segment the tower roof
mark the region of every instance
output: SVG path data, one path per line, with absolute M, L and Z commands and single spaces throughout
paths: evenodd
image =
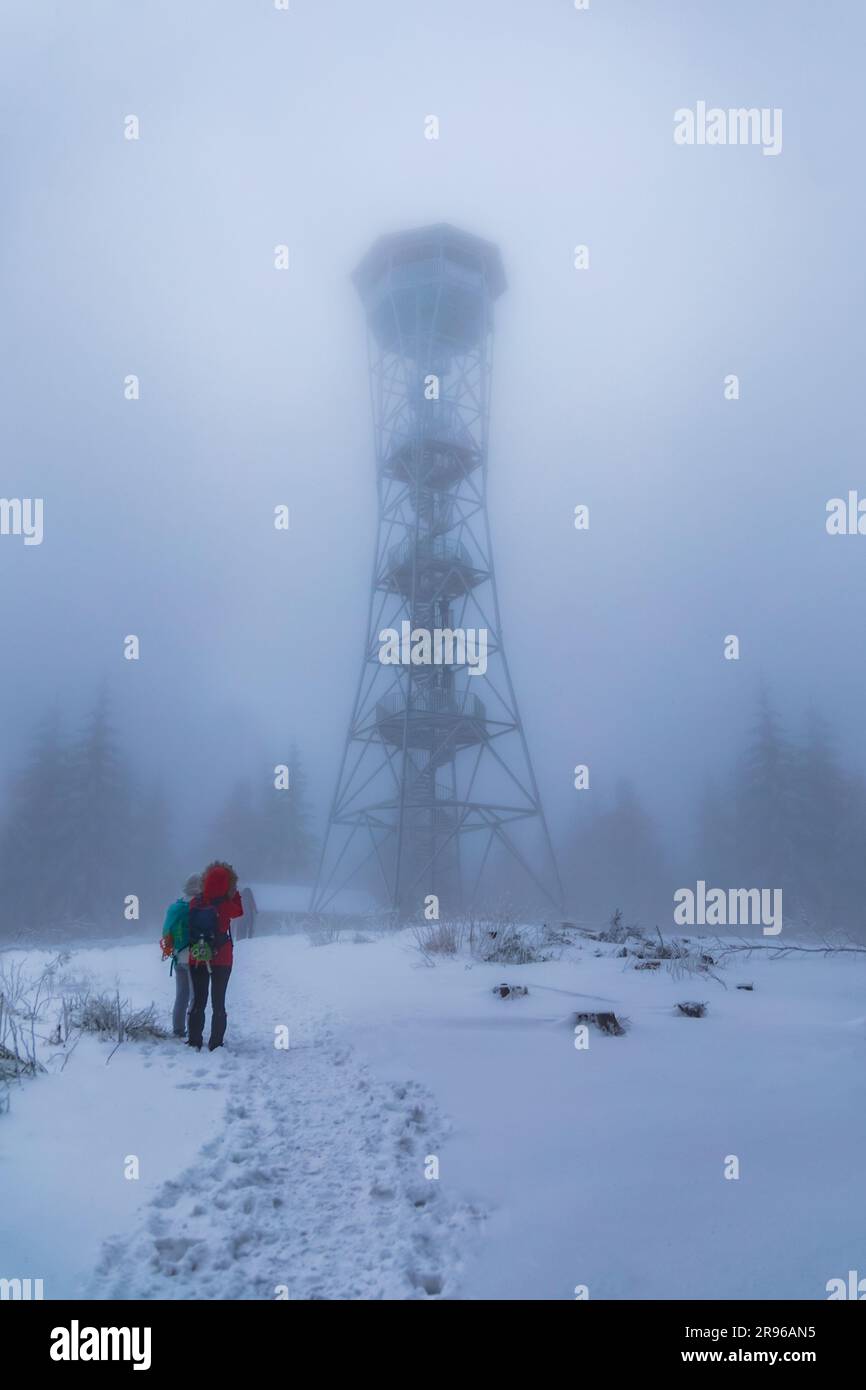
M 493 243 L 445 222 L 379 237 L 362 259 L 353 275 L 354 282 L 362 298 L 390 267 L 443 258 L 484 275 L 491 300 L 497 298 L 507 286 L 499 248 Z

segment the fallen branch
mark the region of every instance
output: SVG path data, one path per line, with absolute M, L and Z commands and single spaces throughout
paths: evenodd
M 821 945 L 810 946 L 793 943 L 761 943 L 755 942 L 727 943 L 716 937 L 717 949 L 721 955 L 742 954 L 748 956 L 755 951 L 767 951 L 774 960 L 795 953 L 830 955 L 835 954 L 853 953 L 866 955 L 866 945 L 840 945 L 827 942 Z

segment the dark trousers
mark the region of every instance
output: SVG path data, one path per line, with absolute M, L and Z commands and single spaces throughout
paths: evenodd
M 223 1043 L 227 1021 L 225 998 L 232 965 L 207 967 L 199 964 L 190 966 L 193 999 L 193 1003 L 188 1020 L 188 1040 L 191 1045 L 200 1046 L 203 1040 L 204 1023 L 209 987 L 211 992 L 212 1015 L 209 1048 L 213 1049 Z

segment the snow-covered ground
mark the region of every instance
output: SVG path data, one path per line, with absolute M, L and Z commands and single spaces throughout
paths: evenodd
M 426 966 L 408 933 L 312 947 L 304 936 L 240 941 L 228 998 L 227 1048 L 197 1055 L 174 1040 L 122 1045 L 106 1064 L 112 1046 L 83 1036 L 65 1063 L 57 1047 L 48 1074 L 14 1089 L 10 1114 L 0 1117 L 0 1276 L 44 1278 L 45 1297 L 572 1299 L 579 1284 L 594 1298 L 826 1298 L 826 1281 L 866 1267 L 864 1063 L 866 1059 L 866 956 L 752 956 L 721 971 L 727 989 L 707 977 L 676 979 L 666 970 L 637 971 L 610 948 L 586 943 L 556 960 L 525 966 L 487 965 L 463 957 Z M 141 1003 L 171 1000 L 167 969 L 150 945 L 77 950 L 74 971 Z M 605 1008 L 631 1020 L 623 1038 L 591 1032 L 588 1050 L 575 1048 L 572 1014 Z M 529 985 L 526 997 L 500 1000 L 491 990 L 501 979 Z M 674 1004 L 695 998 L 709 1002 L 706 1018 L 682 1018 Z M 139 1179 L 125 1177 L 131 1155 L 139 1158 Z M 289 1028 L 289 1050 L 274 1046 L 283 1025 Z M 731 1155 L 739 1160 L 739 1179 L 725 1178 Z

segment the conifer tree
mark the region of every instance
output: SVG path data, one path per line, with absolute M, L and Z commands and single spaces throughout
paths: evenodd
M 136 788 L 126 761 L 121 754 L 111 721 L 107 691 L 102 689 L 87 720 L 81 737 L 72 749 L 67 807 L 71 834 L 71 857 L 68 896 L 63 910 L 68 916 L 101 925 L 122 921 L 123 897 L 134 889 L 129 886 L 135 874 L 134 831 L 136 808 Z
M 262 850 L 267 876 L 279 882 L 308 882 L 314 874 L 316 866 L 317 840 L 311 829 L 311 813 L 308 801 L 308 780 L 296 745 L 292 745 L 287 765 L 289 774 L 287 788 L 277 788 L 272 782 L 264 792 L 262 804 Z
M 68 889 L 72 858 L 72 836 L 68 816 L 70 776 L 70 756 L 60 716 L 53 710 L 38 723 L 26 766 L 11 780 L 0 842 L 0 856 L 7 907 L 6 920 L 9 931 L 50 926 L 61 918 Z

